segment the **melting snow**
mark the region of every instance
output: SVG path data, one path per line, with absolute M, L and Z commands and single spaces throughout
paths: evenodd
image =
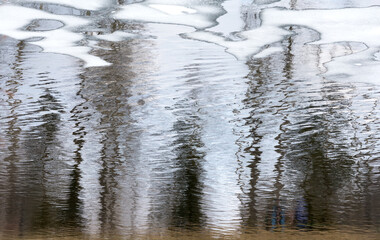
M 42 47 L 44 52 L 58 53 L 70 55 L 79 58 L 86 62 L 86 67 L 101 66 L 110 65 L 107 62 L 95 56 L 90 55 L 89 52 L 91 48 L 84 46 L 78 46 L 79 41 L 83 40 L 83 35 L 81 34 L 70 31 L 69 29 L 88 24 L 87 20 L 78 17 L 63 15 L 57 15 L 34 9 L 17 6 L 7 5 L 0 5 L 0 34 L 5 35 L 20 40 L 25 40 L 31 38 L 44 38 L 41 40 L 32 42 L 32 44 Z M 27 31 L 21 29 L 36 19 L 46 19 L 55 20 L 63 22 L 65 26 L 61 28 L 49 31 Z

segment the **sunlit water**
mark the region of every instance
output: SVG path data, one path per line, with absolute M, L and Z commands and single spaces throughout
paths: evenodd
M 243 234 L 255 231 L 274 232 L 308 232 L 337 231 L 341 233 L 378 234 L 380 230 L 380 29 L 380 3 L 376 0 L 297 1 L 199 0 L 178 1 L 160 0 L 139 1 L 3 0 L 0 4 L 0 239 L 11 237 L 91 236 L 102 238 L 144 236 L 169 231 L 206 235 Z

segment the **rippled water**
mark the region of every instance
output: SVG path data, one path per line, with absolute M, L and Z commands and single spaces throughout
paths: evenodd
M 208 237 L 226 234 L 239 234 L 283 232 L 319 234 L 331 232 L 334 239 L 339 236 L 379 237 L 380 227 L 380 46 L 378 42 L 380 21 L 380 3 L 376 0 L 296 1 L 200 0 L 94 1 L 47 0 L 2 0 L 0 4 L 0 239 L 37 236 L 41 238 L 56 236 L 69 237 L 120 238 L 156 236 L 164 238 Z M 183 235 L 166 235 L 168 231 Z

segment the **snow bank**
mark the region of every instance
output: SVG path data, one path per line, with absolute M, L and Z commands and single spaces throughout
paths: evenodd
M 131 4 L 123 6 L 120 11 L 115 14 L 114 17 L 120 19 L 147 22 L 174 24 L 190 26 L 201 29 L 215 25 L 214 16 L 222 11 L 221 8 L 211 4 L 203 4 L 207 1 L 204 1 L 202 5 L 200 1 L 151 1 L 153 0 L 140 3 Z
M 88 24 L 87 20 L 78 17 L 63 15 L 56 15 L 37 10 L 18 6 L 6 5 L 0 5 L 0 34 L 5 35 L 19 40 L 23 40 L 31 38 L 44 38 L 41 40 L 32 42 L 30 43 L 42 47 L 44 52 L 47 52 L 65 54 L 81 59 L 86 63 L 85 67 L 101 66 L 110 65 L 107 62 L 95 56 L 90 55 L 89 52 L 91 48 L 84 46 L 78 46 L 78 42 L 83 39 L 83 35 L 78 33 L 73 33 L 70 29 Z M 27 31 L 21 29 L 34 20 L 38 20 L 40 19 L 46 19 L 59 21 L 65 24 L 65 26 L 61 28 L 49 31 Z

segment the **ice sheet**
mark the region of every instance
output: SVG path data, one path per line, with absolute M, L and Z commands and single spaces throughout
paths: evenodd
M 99 35 L 95 36 L 97 38 L 103 40 L 114 42 L 118 42 L 124 40 L 124 39 L 133 38 L 139 37 L 140 36 L 136 34 L 119 31 L 116 31 L 110 34 Z
M 43 38 L 43 40 L 31 42 L 33 44 L 42 47 L 44 52 L 58 53 L 70 55 L 79 58 L 86 62 L 86 67 L 110 65 L 103 60 L 95 56 L 90 55 L 89 52 L 91 48 L 84 46 L 78 46 L 79 41 L 83 40 L 83 35 L 78 33 L 72 32 L 70 29 L 88 24 L 87 20 L 78 17 L 63 15 L 56 15 L 33 9 L 18 6 L 6 5 L 0 5 L 0 34 L 5 35 L 19 40 L 23 40 L 31 38 Z M 56 20 L 64 23 L 66 25 L 61 28 L 49 31 L 28 31 L 21 29 L 35 19 L 47 19 Z
M 213 18 L 214 15 L 222 11 L 222 10 L 214 5 L 208 4 L 196 4 L 202 1 L 192 1 L 191 7 L 188 1 L 146 1 L 146 2 L 131 4 L 123 6 L 120 11 L 115 14 L 114 17 L 120 19 L 137 21 L 159 23 L 176 24 L 190 26 L 197 28 L 206 28 L 215 25 L 215 22 Z
M 268 48 L 263 50 L 259 53 L 254 56 L 256 58 L 264 58 L 272 54 L 283 51 L 284 50 L 280 47 L 270 47 Z
M 275 26 L 279 28 L 285 25 L 295 25 L 304 26 L 315 30 L 320 33 L 321 39 L 312 44 L 327 44 L 340 42 L 363 43 L 368 49 L 344 57 L 336 58 L 326 65 L 327 69 L 326 76 L 347 75 L 343 78 L 347 81 L 379 83 L 378 77 L 380 73 L 380 62 L 374 60 L 375 53 L 379 51 L 380 45 L 380 7 L 371 7 L 369 8 L 354 8 L 330 10 L 317 10 L 295 11 L 275 9 L 271 9 L 264 11 L 263 18 L 263 26 Z
M 380 44 L 380 7 L 370 7 L 368 8 L 356 8 L 325 10 L 307 10 L 299 11 L 276 8 L 266 9 L 262 11 L 262 25 L 255 29 L 241 32 L 238 34 L 242 40 L 238 41 L 232 41 L 228 38 L 209 31 L 199 31 L 185 35 L 189 38 L 214 43 L 225 47 L 226 51 L 234 55 L 239 59 L 243 60 L 250 56 L 258 53 L 271 44 L 281 41 L 287 35 L 294 34 L 290 31 L 286 30 L 285 26 L 300 26 L 312 29 L 320 33 L 320 39 L 311 44 L 327 44 L 339 42 L 350 42 L 363 43 L 369 48 L 358 56 L 344 57 L 344 60 L 337 59 L 327 65 L 332 69 L 328 74 L 343 74 L 356 75 L 361 72 L 365 81 L 370 81 L 370 79 L 375 79 L 375 74 L 380 75 L 380 63 L 372 60 L 377 59 L 374 55 L 379 52 Z M 361 65 L 357 64 L 360 61 Z
M 210 30 L 217 32 L 223 33 L 227 35 L 230 33 L 234 32 L 239 31 L 244 27 L 244 23 L 242 18 L 240 17 L 242 13 L 242 2 L 234 0 L 228 0 L 223 2 L 223 8 L 227 10 L 226 14 L 225 14 L 221 16 L 217 19 L 218 25 L 217 25 L 211 29 Z
M 318 44 L 325 43 L 349 41 L 356 42 L 362 42 L 372 46 L 378 46 L 379 44 L 378 40 L 380 36 L 380 7 L 372 7 L 370 8 L 355 8 L 332 10 L 312 10 L 298 11 L 275 9 L 268 9 L 263 12 L 263 26 L 271 26 L 279 28 L 286 25 L 295 25 L 308 27 L 317 31 L 321 34 L 321 40 L 317 42 Z
M 189 8 L 182 6 L 173 5 L 159 4 L 150 4 L 149 6 L 152 8 L 156 9 L 167 14 L 172 15 L 192 14 L 194 14 L 198 12 L 194 9 Z
M 349 0 L 351 1 L 343 0 L 317 0 L 319 1 L 313 0 L 305 0 L 301 1 L 298 1 L 295 5 L 294 3 L 296 9 L 331 9 L 355 7 L 368 7 L 378 5 L 380 5 L 380 1 L 368 0 Z
M 23 0 L 26 2 L 40 2 L 58 4 L 73 7 L 79 9 L 94 10 L 98 10 L 107 5 L 107 0 L 87 0 L 89 1 L 81 0 Z
M 216 34 L 211 32 L 201 31 L 186 34 L 185 36 L 194 39 L 198 40 L 217 44 L 226 48 L 228 52 L 234 55 L 237 59 L 241 60 L 245 60 L 249 56 L 256 53 L 260 52 L 263 47 L 272 43 L 277 42 L 282 40 L 284 36 L 285 36 L 291 33 L 282 29 L 271 26 L 263 26 L 263 27 L 244 32 L 239 35 L 246 40 L 239 41 L 232 41 Z

